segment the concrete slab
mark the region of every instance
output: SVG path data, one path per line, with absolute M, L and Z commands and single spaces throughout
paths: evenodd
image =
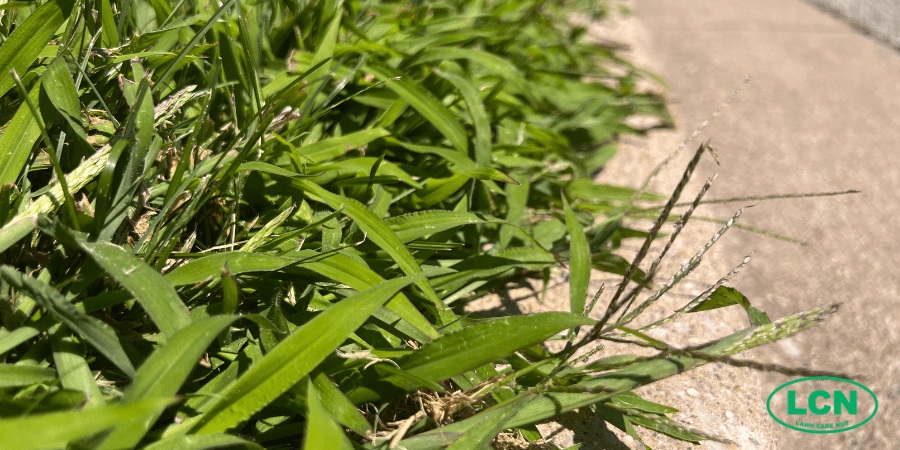
M 725 273 L 753 249 L 755 260 L 731 283 L 771 316 L 779 317 L 833 302 L 844 302 L 840 316 L 783 344 L 752 352 L 750 356 L 767 362 L 866 375 L 864 382 L 880 397 L 878 416 L 861 428 L 829 435 L 809 435 L 769 423 L 779 449 L 893 449 L 900 436 L 895 419 L 900 411 L 900 333 L 900 303 L 898 299 L 900 248 L 897 193 L 900 189 L 900 165 L 894 162 L 900 139 L 900 56 L 853 32 L 850 27 L 804 3 L 769 0 L 635 0 L 630 3 L 646 36 L 633 45 L 644 46 L 655 70 L 672 85 L 669 97 L 679 118 L 681 138 L 702 122 L 748 74 L 754 81 L 696 140 L 713 138 L 722 166 L 705 160 L 694 179 L 701 180 L 714 173 L 720 174 L 707 198 L 861 189 L 862 193 L 851 196 L 767 201 L 745 211 L 741 223 L 789 236 L 808 243 L 805 247 L 749 232 L 732 232 L 705 261 L 718 274 Z M 641 166 L 645 174 L 680 142 L 680 137 L 657 137 L 631 146 L 632 153 L 620 154 L 603 176 L 612 179 Z M 705 215 L 724 219 L 749 202 L 708 206 Z M 757 375 L 764 396 L 792 377 Z M 764 397 L 742 407 L 751 411 L 765 410 Z M 772 448 L 757 439 L 743 448 Z M 672 189 L 661 178 L 659 191 Z M 625 176 L 638 182 L 642 176 Z

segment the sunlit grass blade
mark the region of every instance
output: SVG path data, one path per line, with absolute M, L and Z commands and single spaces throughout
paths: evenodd
M 252 450 L 265 450 L 262 446 L 233 435 L 222 433 L 214 434 L 174 436 L 164 438 L 142 448 L 144 450 L 208 450 L 225 448 L 237 450 L 237 449 Z
M 492 140 L 491 137 L 491 130 L 488 117 L 484 105 L 476 87 L 468 80 L 455 74 L 438 70 L 435 70 L 435 74 L 447 80 L 457 88 L 467 104 L 468 110 L 475 128 L 475 160 L 478 167 L 491 167 L 493 163 L 491 153 Z
M 586 237 L 581 226 L 564 196 L 563 198 L 566 225 L 570 241 L 570 263 L 569 277 L 570 311 L 574 314 L 584 314 L 588 287 L 591 273 L 591 256 Z
M 464 129 L 449 110 L 431 93 L 418 84 L 413 82 L 394 69 L 387 66 L 370 63 L 365 68 L 379 79 L 384 80 L 395 78 L 400 78 L 388 83 L 387 86 L 415 109 L 430 122 L 463 154 L 468 155 L 468 138 Z
M 214 316 L 194 323 L 181 330 L 147 358 L 138 370 L 132 383 L 124 393 L 120 404 L 134 404 L 148 399 L 170 397 L 176 394 L 207 348 L 219 333 L 236 320 L 239 316 Z M 98 449 L 134 448 L 156 420 L 158 416 L 149 414 L 118 425 Z
M 497 409 L 489 413 L 481 414 L 481 422 L 472 427 L 461 437 L 448 447 L 448 450 L 462 450 L 488 448 L 491 442 L 496 435 L 505 428 L 505 424 L 511 416 L 517 412 L 529 399 L 524 396 L 502 408 Z
M 137 299 L 153 321 L 168 338 L 192 322 L 188 310 L 169 281 L 143 261 L 122 248 L 111 244 L 99 242 L 88 242 L 75 236 L 75 242 L 111 276 L 130 292 Z M 59 227 L 56 234 L 60 233 Z
M 258 363 L 253 366 L 215 400 L 207 412 L 187 424 L 192 433 L 212 433 L 224 431 L 241 423 L 286 391 L 314 368 L 369 317 L 373 311 L 386 302 L 400 289 L 424 276 L 422 275 L 389 280 L 341 301 L 318 315 L 281 342 Z
M 348 450 L 352 450 L 353 447 L 342 428 L 334 419 L 323 406 L 319 393 L 312 381 L 309 381 L 307 388 L 307 402 L 309 410 L 307 421 L 307 431 L 305 437 L 303 448 L 305 450 L 314 450 L 327 448 L 331 449 Z
M 303 180 L 295 180 L 303 190 L 321 199 L 334 210 L 343 210 L 345 214 L 353 218 L 356 224 L 365 232 L 366 236 L 390 255 L 407 275 L 413 275 L 421 273 L 422 269 L 394 232 L 390 230 L 384 222 L 357 200 L 341 196 L 328 191 L 316 184 Z M 446 324 L 454 320 L 455 314 L 447 308 L 437 296 L 428 280 L 422 279 L 416 283 L 424 293 L 435 305 L 440 315 L 440 320 Z
M 173 402 L 172 398 L 152 399 L 129 405 L 105 407 L 79 411 L 52 413 L 0 420 L 0 436 L 4 436 L 0 443 L 0 450 L 40 450 L 50 448 L 65 448 L 69 442 L 94 435 L 119 423 L 160 411 Z
M 73 7 L 77 3 L 73 0 L 52 0 L 42 5 L 19 26 L 15 30 L 0 47 L 0 97 L 4 94 L 15 84 L 9 70 L 13 69 L 23 75 L 49 42 L 63 23 L 70 18 Z
M 577 315 L 565 313 L 543 313 L 524 316 L 516 316 L 486 321 L 444 335 L 425 345 L 419 350 L 397 360 L 401 368 L 413 375 L 437 382 L 488 363 L 522 348 L 542 342 L 557 332 L 576 326 L 592 324 L 593 320 Z M 356 404 L 375 401 L 386 396 L 397 395 L 418 387 L 397 376 L 387 376 L 376 380 L 372 380 L 371 385 L 378 388 L 363 386 L 347 393 L 350 398 Z
M 5 364 L 0 364 L 0 388 L 19 387 L 42 383 L 52 384 L 57 378 L 57 374 L 55 370 L 38 366 Z
M 33 146 L 41 135 L 41 131 L 37 121 L 28 105 L 23 102 L 0 137 L 0 185 L 16 182 L 30 155 Z M 37 103 L 40 92 L 40 83 L 37 83 L 31 90 L 30 96 L 33 103 Z M 10 75 L 10 84 L 14 83 Z

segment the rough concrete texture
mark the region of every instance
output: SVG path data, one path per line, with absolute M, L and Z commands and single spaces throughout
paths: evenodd
M 900 4 L 895 0 L 804 0 L 825 12 L 849 24 L 858 32 L 900 53 Z
M 663 171 L 650 188 L 667 195 L 676 184 L 690 155 L 700 142 L 712 137 L 721 165 L 705 157 L 684 196 L 691 199 L 710 175 L 719 174 L 706 199 L 860 189 L 860 194 L 831 197 L 737 202 L 704 206 L 686 228 L 656 280 L 661 284 L 720 228 L 702 218 L 728 219 L 739 207 L 748 206 L 739 223 L 804 241 L 803 246 L 752 232 L 732 229 L 705 257 L 703 265 L 674 291 L 665 303 L 649 310 L 642 324 L 667 314 L 716 281 L 753 250 L 753 260 L 729 282 L 774 319 L 835 302 L 844 302 L 839 315 L 798 336 L 738 356 L 762 362 L 864 375 L 863 382 L 877 394 L 880 404 L 876 418 L 859 428 L 836 434 L 808 434 L 784 428 L 767 416 L 766 398 L 776 387 L 795 378 L 711 364 L 637 390 L 645 398 L 681 409 L 674 418 L 690 426 L 733 440 L 733 446 L 705 440 L 700 449 L 890 449 L 900 440 L 898 424 L 900 385 L 898 278 L 896 271 L 900 257 L 896 195 L 900 190 L 900 168 L 890 156 L 900 142 L 900 56 L 858 35 L 848 26 L 802 2 L 717 0 L 632 0 L 617 3 L 632 7 L 636 15 L 590 26 L 593 37 L 630 45 L 629 59 L 660 74 L 670 85 L 667 95 L 677 119 L 678 130 L 652 133 L 647 139 L 630 138 L 599 177 L 600 182 L 636 186 L 721 104 L 749 74 L 753 81 Z M 582 442 L 582 449 L 641 449 L 642 445 L 583 410 L 538 428 L 560 448 Z M 735 307 L 693 315 L 652 334 L 675 345 L 691 345 L 728 334 L 749 325 L 744 314 Z M 561 282 L 542 305 L 524 289 L 480 305 L 504 314 L 567 309 L 568 288 Z M 646 444 L 655 450 L 699 448 L 641 429 Z M 606 302 L 618 279 L 599 273 L 592 278 L 591 289 L 607 284 Z M 630 351 L 610 346 L 600 356 Z M 623 256 L 636 253 L 636 243 Z M 651 252 L 644 267 L 657 255 Z M 606 305 L 601 301 L 594 316 Z

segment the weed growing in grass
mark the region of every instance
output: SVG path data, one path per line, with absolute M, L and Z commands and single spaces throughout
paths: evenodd
M 635 307 L 638 294 L 657 274 L 637 267 L 679 199 L 693 167 L 709 146 L 701 146 L 683 180 L 663 207 L 636 207 L 666 197 L 592 182 L 592 177 L 615 153 L 619 135 L 647 132 L 625 124 L 634 115 L 657 117 L 662 127 L 671 121 L 661 97 L 633 91 L 637 70 L 610 48 L 583 42 L 582 29 L 566 25 L 560 1 L 414 3 L 339 1 L 189 3 L 52 0 L 6 7 L 0 17 L 0 264 L 3 327 L 0 331 L 0 448 L 240 448 L 308 448 L 482 449 L 505 429 L 534 439 L 534 423 L 587 405 L 633 434 L 633 423 L 691 442 L 709 437 L 667 419 L 670 408 L 641 400 L 631 390 L 710 361 L 757 367 L 730 355 L 803 331 L 836 311 L 835 305 L 773 322 L 720 283 L 680 312 L 742 304 L 755 326 L 704 346 L 677 349 L 626 325 L 666 289 Z M 481 320 L 461 314 L 466 301 L 503 288 L 512 278 L 541 276 L 558 263 L 570 267 L 570 311 Z M 587 363 L 574 358 L 576 350 L 599 339 L 624 340 L 660 350 L 654 357 L 619 355 Z M 601 321 L 586 316 L 591 269 L 622 275 L 623 279 Z M 567 349 L 552 355 L 540 343 L 579 326 L 592 327 L 588 334 L 570 333 Z M 643 239 L 644 249 L 634 262 L 615 254 L 624 239 Z M 650 215 L 657 221 L 650 233 L 628 228 L 623 219 Z M 705 188 L 678 219 L 678 230 L 701 201 Z M 699 255 L 666 285 L 670 287 L 699 263 Z

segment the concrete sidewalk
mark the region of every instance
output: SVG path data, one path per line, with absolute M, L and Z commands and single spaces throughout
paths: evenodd
M 832 434 L 808 434 L 784 428 L 767 417 L 765 399 L 771 391 L 793 378 L 725 368 L 697 372 L 695 380 L 683 380 L 682 386 L 703 384 L 685 398 L 677 387 L 649 396 L 686 411 L 675 417 L 689 420 L 692 426 L 732 438 L 746 449 L 891 449 L 900 441 L 900 349 L 900 300 L 897 295 L 900 284 L 900 226 L 900 165 L 895 156 L 900 147 L 900 55 L 853 32 L 851 27 L 802 2 L 778 0 L 630 0 L 635 17 L 619 20 L 628 26 L 596 31 L 613 39 L 618 36 L 634 47 L 638 64 L 651 67 L 671 85 L 668 95 L 681 127 L 675 132 L 662 132 L 626 147 L 601 176 L 601 180 L 639 185 L 644 176 L 720 105 L 749 74 L 753 80 L 715 121 L 699 135 L 687 150 L 712 137 L 722 166 L 706 159 L 695 175 L 695 192 L 708 175 L 719 174 L 706 199 L 720 199 L 745 196 L 861 189 L 861 194 L 834 197 L 763 201 L 746 210 L 739 223 L 795 238 L 808 244 L 804 247 L 748 231 L 732 230 L 705 259 L 706 272 L 693 282 L 710 284 L 755 250 L 754 261 L 730 282 L 773 319 L 835 302 L 844 302 L 839 315 L 793 339 L 739 356 L 771 363 L 865 375 L 863 382 L 879 396 L 879 411 L 872 421 L 854 430 Z M 699 215 L 726 220 L 739 208 L 755 201 L 709 206 Z M 668 194 L 684 164 L 675 161 L 654 187 Z M 700 223 L 693 225 L 704 241 L 717 226 Z M 655 448 L 692 448 L 689 444 L 648 444 Z M 688 333 L 711 331 L 710 326 L 687 329 Z M 704 448 L 723 448 L 720 444 L 704 442 Z M 748 387 L 738 395 L 742 383 Z

